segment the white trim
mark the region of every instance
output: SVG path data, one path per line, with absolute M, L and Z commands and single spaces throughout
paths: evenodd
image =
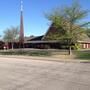
M 88 43 L 87 45 L 86 45 L 88 49 L 89 47 Z
M 23 0 L 21 0 L 21 11 L 23 11 Z
M 83 48 L 86 48 L 86 44 L 83 44 Z

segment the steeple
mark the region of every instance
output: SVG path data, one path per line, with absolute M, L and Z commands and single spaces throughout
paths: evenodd
M 21 0 L 21 7 L 20 14 L 21 12 L 20 19 L 20 37 L 19 38 L 20 48 L 23 48 L 24 46 L 24 31 L 23 18 L 23 0 Z

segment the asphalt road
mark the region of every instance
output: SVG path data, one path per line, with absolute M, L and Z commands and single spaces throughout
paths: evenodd
M 12 58 L 0 57 L 0 90 L 90 90 L 90 63 L 69 63 L 61 62 L 63 63 L 58 62 L 44 61 L 25 59 L 16 58 L 18 59 Z

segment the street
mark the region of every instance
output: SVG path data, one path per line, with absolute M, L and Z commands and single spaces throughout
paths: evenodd
M 68 63 L 63 62 L 47 61 L 35 60 L 20 58 L 22 59 L 14 58 L 0 57 L 0 90 L 90 90 L 90 63 L 76 63 L 66 62 Z

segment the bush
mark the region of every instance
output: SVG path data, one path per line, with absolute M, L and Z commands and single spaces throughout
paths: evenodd
M 71 47 L 75 50 L 80 50 L 81 48 L 80 44 L 76 44 Z

